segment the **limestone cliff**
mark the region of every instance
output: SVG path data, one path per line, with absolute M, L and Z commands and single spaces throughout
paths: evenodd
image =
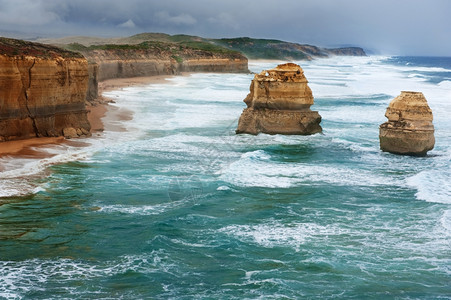
M 424 96 L 421 92 L 411 92 L 403 91 L 400 95 L 391 101 L 385 115 L 389 121 L 380 125 L 380 146 L 381 150 L 393 153 L 411 155 L 422 156 L 426 154 L 429 150 L 433 149 L 435 143 L 434 132 L 434 127 L 432 123 L 433 117 L 432 112 Z
M 151 42 L 146 42 L 136 45 L 103 45 L 86 47 L 78 44 L 76 49 L 86 57 L 90 63 L 89 73 L 90 77 L 87 99 L 92 100 L 97 97 L 97 83 L 105 80 L 115 78 L 125 78 L 160 75 L 172 75 L 184 72 L 248 72 L 248 62 L 247 58 L 237 52 L 219 48 L 213 48 L 201 49 L 197 48 L 192 45 L 190 47 L 171 43 Z
M 322 129 L 320 125 L 321 117 L 318 112 L 310 110 L 310 106 L 314 104 L 312 92 L 307 83 L 308 83 L 301 67 L 292 63 L 286 63 L 278 66 L 274 69 L 263 71 L 259 74 L 255 75 L 250 87 L 250 92 L 244 100 L 247 106 L 240 117 L 236 133 L 244 133 L 257 134 L 261 132 L 271 134 L 292 134 L 307 135 L 321 132 Z
M 85 108 L 85 100 L 88 83 L 88 62 L 83 56 L 51 46 L 5 38 L 0 38 L 0 141 L 22 139 L 36 137 L 65 135 L 69 137 L 85 135 L 89 135 L 90 125 L 87 119 L 87 112 Z

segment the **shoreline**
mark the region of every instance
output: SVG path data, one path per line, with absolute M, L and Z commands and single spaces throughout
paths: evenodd
M 124 127 L 116 124 L 119 122 L 133 119 L 133 113 L 129 110 L 116 107 L 108 103 L 114 103 L 114 99 L 109 98 L 103 95 L 103 93 L 115 90 L 119 90 L 127 87 L 144 86 L 152 84 L 157 84 L 168 83 L 167 79 L 179 76 L 186 76 L 190 73 L 184 73 L 180 75 L 162 75 L 142 77 L 122 78 L 109 79 L 99 83 L 99 95 L 95 103 L 87 103 L 86 108 L 88 112 L 87 116 L 91 126 L 91 133 L 93 138 L 101 136 L 104 130 L 117 131 L 126 131 Z M 79 146 L 85 144 L 86 138 L 66 139 L 62 136 L 58 137 L 38 137 L 26 139 L 2 142 L 0 144 L 0 158 L 8 156 L 12 158 L 16 158 L 23 157 L 40 159 L 55 156 L 46 151 L 45 147 L 51 145 L 66 144 L 70 146 Z M 0 163 L 0 172 L 4 169 Z
M 128 87 L 145 86 L 151 84 L 157 84 L 168 83 L 167 79 L 172 78 L 179 76 L 189 76 L 189 73 L 183 73 L 179 75 L 160 75 L 140 77 L 122 78 L 118 78 L 108 79 L 98 83 L 98 87 L 99 99 L 110 99 L 102 95 L 105 92 L 122 89 Z

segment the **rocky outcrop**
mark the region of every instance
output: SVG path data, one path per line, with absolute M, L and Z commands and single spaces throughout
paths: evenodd
M 4 38 L 0 38 L 0 141 L 22 139 L 34 137 L 45 137 L 66 135 L 65 133 L 70 132 L 70 137 L 89 135 L 90 125 L 87 119 L 87 112 L 85 108 L 85 100 L 88 83 L 88 62 L 82 55 L 50 46 Z
M 287 134 L 308 135 L 321 132 L 322 129 L 320 125 L 321 117 L 317 111 L 311 111 L 310 106 L 314 104 L 312 92 L 308 85 L 308 82 L 301 67 L 292 63 L 278 65 L 275 69 L 267 70 L 255 75 L 250 87 L 250 92 L 244 100 L 247 106 L 240 117 L 236 133 L 243 133 L 256 134 L 260 133 L 277 134 Z
M 433 149 L 435 143 L 434 132 L 434 127 L 432 123 L 433 117 L 432 112 L 424 96 L 421 92 L 413 92 L 403 91 L 400 95 L 393 99 L 390 103 L 385 115 L 389 121 L 380 125 L 380 150 L 392 153 L 419 156 L 424 156 L 429 150 Z

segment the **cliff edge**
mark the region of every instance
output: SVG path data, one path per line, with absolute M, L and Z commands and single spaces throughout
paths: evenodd
M 82 55 L 47 45 L 6 38 L 0 38 L 0 141 L 23 139 L 35 137 L 48 137 L 61 136 L 72 137 L 89 135 L 90 125 L 87 119 L 87 112 L 85 108 L 85 101 L 88 84 L 88 62 Z

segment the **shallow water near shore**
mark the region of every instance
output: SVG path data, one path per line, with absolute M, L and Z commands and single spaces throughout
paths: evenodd
M 3 156 L 0 161 L 5 168 L 0 177 L 0 296 L 7 299 L 90 298 L 225 298 L 230 299 L 283 298 L 451 298 L 451 59 L 382 57 L 337 57 L 300 63 L 316 98 L 313 108 L 322 115 L 323 134 L 308 136 L 234 135 L 253 74 L 196 74 L 168 79 L 169 83 L 127 88 L 105 94 L 115 100 L 116 109 L 125 108 L 133 112 L 133 120 L 114 121 L 127 132 L 106 130 L 102 137 L 84 140 L 91 145 L 84 148 L 48 146 L 56 154 L 51 158 L 14 162 Z M 423 91 L 434 114 L 436 145 L 426 158 L 393 155 L 379 151 L 378 126 L 386 120 L 384 114 L 388 103 L 403 90 Z M 255 72 L 274 67 L 276 62 L 250 62 L 250 69 Z

